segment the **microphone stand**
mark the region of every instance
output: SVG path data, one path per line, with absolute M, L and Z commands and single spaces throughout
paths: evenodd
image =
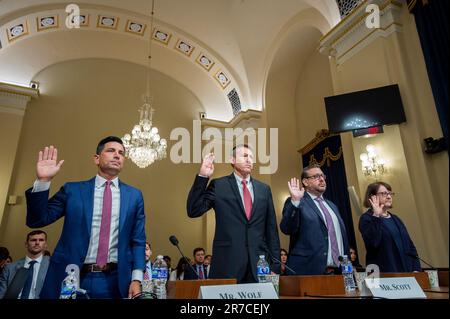
M 199 274 L 197 272 L 186 257 L 182 252 L 180 248 L 179 247 L 178 243 L 176 244 L 172 242 L 172 244 L 174 244 L 177 248 L 180 253 L 193 272 L 196 274 L 197 278 L 198 280 L 199 278 Z
M 281 261 L 274 257 L 272 255 L 268 250 L 267 253 L 270 257 L 272 260 L 273 261 L 274 261 L 280 264 L 280 273 L 281 271 L 281 265 L 283 265 L 283 263 Z M 286 268 L 287 269 L 291 272 L 293 273 L 291 274 L 297 275 L 297 274 L 293 269 L 288 266 L 286 265 L 288 264 L 284 264 L 284 265 Z

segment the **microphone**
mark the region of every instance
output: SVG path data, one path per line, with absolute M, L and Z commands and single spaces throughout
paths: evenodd
M 433 269 L 437 269 L 434 267 L 430 264 L 422 259 L 416 254 L 410 253 L 406 253 L 408 256 L 418 259 L 424 263 L 425 264 L 432 268 Z
M 169 238 L 169 240 L 172 244 L 172 245 L 176 246 L 178 250 L 186 262 L 194 273 L 196 274 L 198 280 L 199 277 L 199 275 L 197 272 L 186 257 L 185 256 L 181 250 L 178 245 L 179 243 L 179 242 L 175 235 L 171 235 Z

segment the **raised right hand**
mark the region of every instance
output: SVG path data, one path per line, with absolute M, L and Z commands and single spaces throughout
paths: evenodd
M 37 168 L 36 173 L 37 171 L 37 178 L 41 181 L 46 182 L 51 180 L 59 171 L 64 161 L 65 160 L 61 160 L 58 164 L 57 159 L 57 149 L 52 146 L 44 148 L 44 150 L 39 152 L 39 156 L 36 168 Z
M 377 195 L 372 195 L 369 199 L 374 215 L 374 216 L 379 217 L 384 214 L 383 213 L 384 204 L 380 204 L 379 199 Z
M 290 182 L 289 180 L 288 183 L 289 190 L 291 197 L 291 199 L 295 201 L 299 201 L 303 198 L 305 190 L 301 184 L 301 182 L 296 178 L 291 178 Z
M 215 155 L 212 153 L 210 153 L 204 157 L 203 161 L 201 166 L 199 175 L 208 177 L 212 176 L 212 175 L 214 171 L 214 166 L 213 161 L 214 163 Z

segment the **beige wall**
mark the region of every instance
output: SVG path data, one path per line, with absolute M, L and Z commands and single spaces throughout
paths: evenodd
M 87 59 L 67 62 L 51 66 L 38 74 L 35 78 L 41 85 L 41 97 L 31 102 L 24 117 L 22 130 L 10 193 L 23 196 L 26 189 L 32 185 L 35 177 L 35 162 L 39 149 L 52 143 L 58 147 L 60 158 L 66 160 L 61 171 L 52 182 L 51 193 L 55 193 L 64 182 L 88 179 L 96 174 L 96 167 L 91 159 L 98 141 L 109 134 L 121 136 L 130 131 L 138 119 L 138 107 L 142 104 L 141 96 L 145 89 L 145 68 L 129 63 L 112 60 Z M 196 164 L 173 164 L 169 159 L 155 163 L 146 169 L 140 169 L 127 159 L 121 176 L 122 180 L 142 190 L 145 199 L 146 229 L 149 240 L 153 243 L 154 254 L 162 253 L 171 255 L 176 262 L 179 252 L 167 241 L 170 235 L 175 233 L 185 251 L 191 251 L 195 246 L 204 245 L 203 226 L 202 218 L 192 220 L 186 216 L 185 202 L 187 194 L 198 168 Z M 152 73 L 152 86 L 155 110 L 154 123 L 159 129 L 162 137 L 169 139 L 171 129 L 177 127 L 185 127 L 191 130 L 192 120 L 202 109 L 197 99 L 181 85 L 173 80 L 159 73 Z M 29 230 L 25 225 L 26 204 L 23 197 L 18 205 L 7 207 L 1 227 L 1 244 L 9 248 L 15 260 L 24 254 L 23 243 L 26 234 Z M 62 219 L 45 229 L 49 234 L 49 247 L 53 249 L 60 235 Z M 20 128 L 12 118 L 8 119 L 2 116 L 6 123 L 1 125 L 3 134 Z M 8 163 L 14 163 L 11 158 Z M 169 142 L 169 146 L 175 142 Z
M 324 98 L 333 94 L 333 89 L 329 64 L 328 57 L 322 55 L 317 52 L 313 52 L 306 61 L 298 82 L 296 93 L 296 113 L 298 144 L 298 148 L 301 148 L 308 144 L 316 135 L 319 130 L 328 128 L 326 113 L 325 109 Z
M 422 140 L 429 136 L 437 137 L 442 136 L 417 34 L 412 16 L 403 8 L 403 31 L 376 40 L 362 50 L 356 45 L 354 55 L 341 66 L 316 52 L 317 44 L 322 34 L 317 29 L 298 27 L 281 37 L 265 83 L 264 110 L 259 121 L 259 127 L 279 128 L 279 169 L 274 175 L 259 175 L 256 166 L 254 176 L 270 184 L 279 222 L 284 201 L 288 195 L 287 180 L 300 174 L 301 160 L 297 150 L 309 142 L 319 130 L 327 127 L 323 98 L 330 95 L 395 83 L 399 83 L 407 119 L 405 124 L 386 128 L 386 133 L 371 139 L 390 160 L 389 174 L 385 177 L 398 194 L 395 199 L 395 212 L 404 220 L 422 256 L 437 266 L 448 266 L 448 153 L 425 155 L 422 149 Z M 145 68 L 131 63 L 102 59 L 84 59 L 53 65 L 37 74 L 34 79 L 41 83 L 41 97 L 31 102 L 23 119 L 23 128 L 14 116 L 0 116 L 0 133 L 20 136 L 16 159 L 0 157 L 1 168 L 15 165 L 9 191 L 0 189 L 0 195 L 15 194 L 23 196 L 25 189 L 31 186 L 35 175 L 35 159 L 39 149 L 51 143 L 59 148 L 61 158 L 66 160 L 62 170 L 53 182 L 51 191 L 55 193 L 64 182 L 91 178 L 97 171 L 91 160 L 98 139 L 111 134 L 121 136 L 130 130 L 137 120 L 137 109 L 142 103 L 140 98 L 145 89 Z M 122 180 L 142 189 L 146 203 L 147 233 L 155 254 L 171 254 L 174 264 L 180 255 L 167 239 L 172 234 L 177 236 L 186 255 L 191 255 L 193 247 L 202 246 L 210 252 L 215 223 L 213 211 L 201 218 L 189 219 L 186 215 L 186 197 L 201 163 L 175 165 L 169 159 L 154 164 L 143 171 L 128 161 L 121 176 Z M 196 96 L 181 84 L 157 72 L 153 72 L 152 85 L 156 111 L 154 120 L 162 135 L 168 139 L 172 128 L 185 127 L 191 130 L 192 119 L 198 119 L 198 111 L 205 111 Z M 25 226 L 26 205 L 23 197 L 16 206 L 6 206 L 0 229 L 0 244 L 9 247 L 15 260 L 23 255 L 23 239 L 29 230 Z M 344 133 L 342 137 L 348 184 L 354 185 L 361 198 L 369 181 L 362 174 L 358 157 L 368 140 L 354 139 L 350 133 Z M 54 247 L 61 231 L 61 220 L 47 228 L 50 248 Z M 214 177 L 226 175 L 232 171 L 228 164 L 217 164 Z M 358 230 L 356 236 L 360 254 L 365 254 Z M 281 247 L 288 247 L 288 238 L 280 233 Z M 353 211 L 353 220 L 356 228 L 360 212 Z
M 336 94 L 360 90 L 389 84 L 398 83 L 404 105 L 407 122 L 396 127 L 387 128 L 386 133 L 374 138 L 377 145 L 386 152 L 386 156 L 392 157 L 392 173 L 384 178 L 394 186 L 394 191 L 400 193 L 396 197 L 393 212 L 398 214 L 404 220 L 421 256 L 436 266 L 448 266 L 448 194 L 448 176 L 448 152 L 429 156 L 423 152 L 422 141 L 429 136 L 438 137 L 442 135 L 413 18 L 403 6 L 402 17 L 403 30 L 400 34 L 396 32 L 384 38 L 380 37 L 361 50 L 357 45 L 354 49 L 355 54 L 341 65 L 336 65 L 335 61 L 331 60 L 334 90 Z M 350 133 L 343 134 L 344 155 L 354 161 L 355 168 L 347 169 L 349 184 L 357 183 L 356 189 L 363 195 L 368 182 L 362 175 L 359 156 L 366 141 L 360 138 L 354 139 Z
M 327 57 L 320 55 L 315 49 L 315 45 L 322 35 L 318 30 L 310 28 L 298 30 L 298 38 L 304 39 L 303 45 L 309 49 L 305 51 L 290 47 L 290 43 L 280 46 L 280 54 L 275 58 L 274 63 L 269 75 L 266 87 L 266 107 L 262 116 L 267 118 L 268 127 L 278 128 L 279 134 L 279 167 L 277 173 L 269 177 L 273 194 L 275 209 L 277 213 L 278 221 L 281 221 L 281 215 L 285 200 L 289 195 L 287 183 L 290 178 L 300 176 L 302 164 L 301 155 L 298 150 L 312 140 L 318 131 L 327 127 L 323 97 L 332 94 L 331 74 Z M 280 232 L 280 240 L 282 248 L 289 249 L 289 237 Z M 294 51 L 287 54 L 286 50 Z
M 10 193 L 8 193 L 10 183 L 12 179 L 14 164 L 22 125 L 23 115 L 0 112 L 0 139 L 1 143 L 0 162 L 0 226 L 2 221 L 4 210 L 6 207 Z M 1 228 L 0 230 L 0 242 L 3 242 Z

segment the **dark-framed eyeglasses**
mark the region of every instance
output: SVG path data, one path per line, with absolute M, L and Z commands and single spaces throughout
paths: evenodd
M 396 193 L 392 192 L 378 192 L 377 195 L 382 195 L 380 196 L 387 197 L 389 194 L 391 197 L 395 196 Z
M 322 179 L 326 180 L 326 175 L 324 174 L 317 174 L 310 176 L 306 177 L 306 179 L 310 179 L 317 180 L 321 178 L 324 178 Z

